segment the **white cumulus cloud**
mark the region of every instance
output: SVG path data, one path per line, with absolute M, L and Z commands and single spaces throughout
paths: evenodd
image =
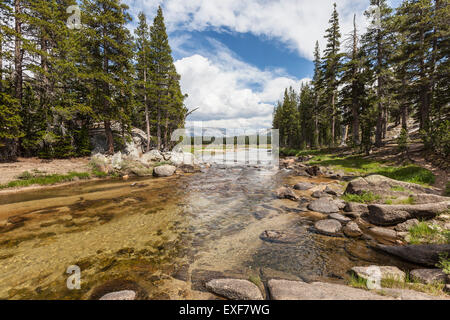
M 190 109 L 199 108 L 189 119 L 188 126 L 195 121 L 203 121 L 204 126 L 230 128 L 244 127 L 253 128 L 266 128 L 271 126 L 272 113 L 274 105 L 282 96 L 284 88 L 291 86 L 298 89 L 301 83 L 310 80 L 306 79 L 300 80 L 287 75 L 280 70 L 272 71 L 261 70 L 238 59 L 228 49 L 218 42 L 211 40 L 215 48 L 208 53 L 198 54 L 183 58 L 175 62 L 176 69 L 181 76 L 181 86 L 183 91 L 189 94 L 186 104 Z
M 164 14 L 169 31 L 201 31 L 208 30 L 229 31 L 243 33 L 249 32 L 255 35 L 278 40 L 282 42 L 288 47 L 296 51 L 303 57 L 312 59 L 315 42 L 319 40 L 323 49 L 325 43 L 323 36 L 328 25 L 328 21 L 331 15 L 333 2 L 337 2 L 338 9 L 340 16 L 340 22 L 343 36 L 351 31 L 353 22 L 353 15 L 357 14 L 358 23 L 363 27 L 364 23 L 363 11 L 369 6 L 369 0 L 244 0 L 126 0 L 134 14 L 143 9 L 151 18 L 156 11 L 157 6 L 161 4 L 164 9 Z

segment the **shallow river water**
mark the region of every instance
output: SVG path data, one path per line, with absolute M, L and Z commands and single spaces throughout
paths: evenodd
M 160 299 L 203 299 L 215 298 L 203 288 L 204 281 L 216 277 L 238 277 L 260 283 L 273 278 L 331 281 L 344 283 L 348 278 L 347 271 L 354 265 L 385 264 L 402 266 L 401 262 L 369 249 L 367 241 L 323 236 L 310 232 L 309 227 L 318 219 L 324 218 L 320 213 L 298 211 L 298 203 L 288 200 L 277 200 L 272 193 L 279 186 L 300 181 L 310 181 L 318 183 L 337 183 L 326 179 L 294 177 L 284 170 L 234 163 L 234 166 L 216 165 L 200 173 L 162 178 L 150 178 L 128 181 L 116 180 L 94 181 L 72 185 L 0 196 L 0 299 L 83 299 L 96 298 L 110 290 L 135 289 L 141 298 Z M 294 240 L 287 244 L 262 241 L 259 236 L 266 230 L 276 230 L 291 234 Z M 81 290 L 68 290 L 66 283 L 68 276 L 66 270 L 71 264 L 81 268 Z M 300 196 L 311 197 L 309 192 L 298 192 Z

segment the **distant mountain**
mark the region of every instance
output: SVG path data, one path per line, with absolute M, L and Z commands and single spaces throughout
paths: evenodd
M 193 137 L 197 137 L 201 136 L 206 137 L 228 137 L 251 136 L 255 135 L 264 136 L 271 136 L 271 129 L 247 129 L 235 128 L 231 129 L 223 128 L 198 127 L 185 127 L 187 137 L 188 136 Z

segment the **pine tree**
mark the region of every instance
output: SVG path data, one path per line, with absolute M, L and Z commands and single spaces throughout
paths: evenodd
M 179 78 L 176 74 L 166 31 L 162 9 L 159 7 L 156 16 L 150 29 L 150 48 L 151 56 L 150 79 L 150 87 L 151 97 L 150 95 L 151 104 L 156 108 L 156 126 L 157 148 L 161 149 L 163 141 L 162 130 L 163 125 L 166 130 L 165 133 L 166 137 L 164 142 L 167 149 L 168 145 L 169 125 L 168 126 L 170 109 L 173 108 L 174 103 L 173 99 L 178 99 L 183 96 L 179 94 L 174 95 L 170 93 L 173 89 L 177 90 Z M 177 104 L 176 110 L 183 110 L 182 102 Z M 164 124 L 162 122 L 164 116 Z M 183 120 L 184 123 L 184 115 Z
M 23 108 L 30 114 L 31 119 L 27 119 L 26 134 L 22 141 L 22 150 L 28 154 L 36 148 L 36 140 L 43 148 L 37 152 L 41 157 L 48 158 L 58 157 L 63 158 L 79 155 L 85 155 L 88 151 L 80 151 L 76 144 L 76 140 L 80 143 L 85 144 L 76 137 L 81 130 L 76 123 L 89 113 L 84 104 L 77 101 L 79 97 L 79 83 L 77 76 L 77 66 L 79 62 L 80 31 L 68 29 L 67 22 L 68 15 L 65 9 L 76 4 L 76 0 L 36 0 L 28 5 L 27 26 L 27 55 L 34 57 L 33 62 L 26 67 L 33 72 L 28 81 L 39 98 L 39 106 L 34 109 L 32 100 L 28 100 L 31 104 L 23 104 Z
M 150 80 L 151 64 L 150 37 L 150 33 L 145 14 L 141 11 L 139 14 L 139 22 L 138 26 L 135 30 L 135 50 L 137 59 L 136 69 L 137 73 L 136 92 L 137 97 L 136 102 L 140 105 L 144 107 L 145 123 L 147 138 L 146 152 L 150 150 L 151 127 L 150 126 L 149 110 Z M 140 120 L 138 120 L 136 124 L 140 125 Z M 140 108 L 138 108 L 139 112 Z
M 305 149 L 309 146 L 310 148 L 314 146 L 315 142 L 315 130 L 314 112 L 315 106 L 314 93 L 311 86 L 308 82 L 307 84 L 301 86 L 299 97 L 298 111 L 299 121 L 299 130 L 300 138 L 299 145 L 301 150 Z
M 10 70 L 6 67 L 11 61 L 11 55 L 7 50 L 7 43 L 15 40 L 14 31 L 10 26 L 14 20 L 14 10 L 12 1 L 5 1 L 0 4 L 0 161 L 7 161 L 14 160 L 18 155 L 18 139 L 22 136 L 21 127 L 22 120 L 20 116 L 20 105 L 18 101 L 15 97 L 14 79 Z
M 340 36 L 341 38 L 339 23 L 339 18 L 335 2 L 331 19 L 329 21 L 330 26 L 326 31 L 325 37 L 327 40 L 327 44 L 324 53 L 322 65 L 323 79 L 325 88 L 324 93 L 326 97 L 326 100 L 329 105 L 329 109 L 326 113 L 331 115 L 331 135 L 329 143 L 334 146 L 337 138 L 336 129 L 338 122 L 339 113 L 337 109 L 337 99 L 338 79 L 341 67 L 341 61 L 342 55 L 340 52 Z
M 164 146 L 170 150 L 171 144 L 170 140 L 172 132 L 176 129 L 184 127 L 184 123 L 186 115 L 188 110 L 184 106 L 184 100 L 186 96 L 182 94 L 180 84 L 180 76 L 177 72 L 175 67 L 173 63 L 169 72 L 169 82 L 167 94 L 168 94 L 168 104 L 166 108 L 165 119 Z
M 444 154 L 449 154 L 450 144 L 450 138 L 448 134 L 450 127 L 449 111 L 448 76 L 450 68 L 448 60 L 449 32 L 448 20 L 450 16 L 449 0 L 410 0 L 403 3 L 397 10 L 397 29 L 404 39 L 404 45 L 398 48 L 398 61 L 405 66 L 403 74 L 409 92 L 404 92 L 405 102 L 415 107 L 416 117 L 419 121 L 422 137 L 427 147 L 432 148 L 437 152 Z
M 95 115 L 96 120 L 103 121 L 109 154 L 114 154 L 114 141 L 112 129 L 112 123 L 120 123 L 123 132 L 129 124 L 129 119 L 123 119 L 126 110 L 130 105 L 127 96 L 130 86 L 132 77 L 131 71 L 132 48 L 131 37 L 125 25 L 132 19 L 127 12 L 128 7 L 119 0 L 83 0 L 83 9 L 82 22 L 84 26 L 84 46 L 87 50 L 85 76 L 89 92 L 87 100 Z
M 314 54 L 314 75 L 312 83 L 313 87 L 314 95 L 314 101 L 315 99 L 314 106 L 314 147 L 319 149 L 320 145 L 319 122 L 320 112 L 319 103 L 322 96 L 322 81 L 321 62 L 319 42 L 317 40 L 316 42 Z
M 376 130 L 376 145 L 381 147 L 383 136 L 384 138 L 387 128 L 388 115 L 387 94 L 387 89 L 389 85 L 388 80 L 390 76 L 389 62 L 392 51 L 392 45 L 391 32 L 389 26 L 392 10 L 388 5 L 386 0 L 371 0 L 371 8 L 364 13 L 371 20 L 371 24 L 363 38 L 363 48 L 366 52 L 368 59 L 371 64 L 371 69 L 376 73 L 376 78 L 378 108 Z
M 347 54 L 346 61 L 343 65 L 343 75 L 341 81 L 343 86 L 341 90 L 342 104 L 345 110 L 350 110 L 351 115 L 347 118 L 351 119 L 352 127 L 352 137 L 353 145 L 358 146 L 360 143 L 360 116 L 361 96 L 363 93 L 364 84 L 361 78 L 361 56 L 359 50 L 359 39 L 356 26 L 356 14 L 354 17 L 354 28 L 350 38 L 350 49 Z

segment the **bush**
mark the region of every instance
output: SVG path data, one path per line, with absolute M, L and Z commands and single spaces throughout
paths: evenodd
M 406 129 L 402 128 L 402 129 L 398 138 L 397 137 L 397 141 L 399 152 L 407 152 L 408 137 L 408 133 Z

